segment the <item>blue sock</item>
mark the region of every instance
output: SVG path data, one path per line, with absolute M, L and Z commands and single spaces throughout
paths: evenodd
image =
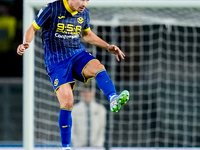
M 114 95 L 118 95 L 116 93 L 116 90 L 111 79 L 110 78 L 107 73 L 106 70 L 100 70 L 100 71 L 96 73 L 96 79 L 98 87 L 102 90 L 110 102 L 110 98 Z
M 61 108 L 60 110 L 59 119 L 59 123 L 60 133 L 61 137 L 62 147 L 70 147 L 71 137 L 71 131 L 72 123 L 71 110 L 66 108 Z

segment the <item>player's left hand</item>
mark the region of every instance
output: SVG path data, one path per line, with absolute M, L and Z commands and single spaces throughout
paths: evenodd
M 107 49 L 110 53 L 115 54 L 117 60 L 120 61 L 119 57 L 122 59 L 124 59 L 125 55 L 117 46 L 113 45 L 109 45 Z

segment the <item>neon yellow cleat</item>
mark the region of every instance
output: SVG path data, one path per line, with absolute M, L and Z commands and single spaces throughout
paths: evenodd
M 118 95 L 112 97 L 114 98 L 111 98 L 110 105 L 110 109 L 112 112 L 116 112 L 116 113 L 120 110 L 122 105 L 127 103 L 128 100 L 129 102 L 129 91 L 125 90 L 121 93 L 121 94 L 117 96 Z

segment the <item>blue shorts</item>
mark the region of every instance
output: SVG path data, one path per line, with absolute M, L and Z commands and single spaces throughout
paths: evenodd
M 89 53 L 85 51 L 82 52 L 77 54 L 69 59 L 68 59 L 57 64 L 51 65 L 46 67 L 47 74 L 49 77 L 49 79 L 52 84 L 55 91 L 61 86 L 61 85 L 70 83 L 72 87 L 73 90 L 75 86 L 75 79 L 80 81 L 86 83 L 88 82 L 90 78 L 85 78 L 83 74 L 83 71 L 86 66 L 91 60 L 96 59 L 96 58 Z

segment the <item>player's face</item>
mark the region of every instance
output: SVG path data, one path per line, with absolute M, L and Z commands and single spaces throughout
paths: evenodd
M 89 0 L 73 0 L 73 10 L 75 10 L 81 13 L 82 13 L 88 4 L 89 2 Z

